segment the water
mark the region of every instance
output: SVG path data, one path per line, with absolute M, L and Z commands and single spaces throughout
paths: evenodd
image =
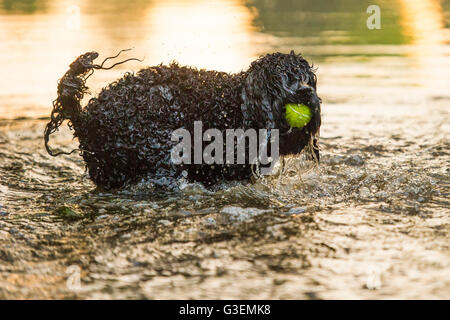
M 112 1 L 101 3 L 90 1 L 0 0 L 0 213 L 0 298 L 287 298 L 291 299 L 340 298 L 450 298 L 449 206 L 449 114 L 450 60 L 449 1 L 285 1 L 133 1 Z M 318 168 L 310 167 L 301 159 L 287 158 L 284 174 L 246 185 L 240 183 L 218 186 L 214 192 L 196 184 L 181 183 L 179 192 L 161 193 L 146 182 L 110 193 L 98 191 L 86 175 L 81 157 L 75 155 L 52 158 L 44 151 L 42 134 L 56 91 L 56 83 L 75 56 L 94 49 L 105 57 L 127 47 L 134 47 L 127 57 L 146 57 L 143 64 L 133 62 L 110 71 L 96 72 L 88 83 L 93 93 L 125 72 L 175 59 L 184 64 L 233 72 L 246 69 L 250 62 L 265 52 L 297 50 L 318 67 L 319 93 L 323 100 L 323 124 L 321 131 L 322 162 Z M 382 30 L 367 30 L 365 23 L 367 5 L 377 3 L 382 9 Z M 69 130 L 62 130 L 53 143 L 66 148 L 76 146 Z M 80 273 L 80 288 L 71 282 Z

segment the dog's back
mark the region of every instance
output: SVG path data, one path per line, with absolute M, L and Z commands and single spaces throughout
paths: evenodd
M 98 97 L 90 100 L 82 115 L 81 127 L 77 132 L 84 158 L 87 164 L 91 178 L 99 185 L 107 187 L 119 187 L 126 181 L 135 179 L 145 174 L 151 174 L 159 176 L 176 176 L 184 167 L 174 167 L 170 161 L 170 151 L 175 144 L 171 139 L 172 132 L 180 128 L 184 128 L 193 133 L 195 121 L 202 121 L 204 130 L 211 128 L 222 130 L 242 127 L 242 117 L 240 93 L 242 84 L 241 74 L 231 75 L 223 72 L 199 70 L 172 63 L 170 66 L 159 66 L 142 69 L 136 75 L 129 73 L 102 90 Z M 207 174 L 209 178 L 202 177 L 201 166 L 192 172 L 200 170 L 197 174 L 198 180 L 213 181 L 208 179 L 218 175 L 212 171 Z

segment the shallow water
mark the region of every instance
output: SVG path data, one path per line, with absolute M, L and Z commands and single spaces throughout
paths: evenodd
M 138 1 L 132 6 L 113 0 L 97 8 L 89 1 L 79 1 L 82 21 L 79 29 L 64 25 L 68 2 L 44 1 L 0 1 L 0 66 L 5 72 L 0 82 L 0 298 L 218 298 L 267 299 L 388 298 L 450 298 L 449 203 L 449 121 L 450 89 L 449 1 L 379 2 L 385 17 L 382 31 L 365 30 L 365 6 L 352 1 L 337 1 L 333 8 L 323 1 L 275 4 L 266 1 L 236 2 L 225 1 L 205 2 Z M 180 181 L 180 191 L 161 193 L 146 182 L 109 193 L 98 191 L 86 175 L 81 157 L 75 155 L 52 158 L 44 151 L 42 134 L 59 78 L 76 55 L 94 49 L 106 55 L 134 45 L 133 56 L 146 56 L 145 65 L 178 59 L 183 63 L 229 71 L 245 69 L 248 63 L 264 52 L 298 50 L 318 66 L 319 94 L 323 100 L 323 123 L 320 143 L 322 160 L 318 169 L 298 158 L 285 159 L 285 173 L 249 184 L 236 183 L 220 186 L 214 191 Z M 88 83 L 94 92 L 128 70 L 136 70 L 143 65 L 131 64 L 110 72 L 97 72 Z M 69 130 L 62 130 L 53 143 L 65 149 L 74 146 Z M 412 18 L 415 9 L 420 18 L 434 21 L 421 28 Z M 80 288 L 67 283 L 80 270 Z

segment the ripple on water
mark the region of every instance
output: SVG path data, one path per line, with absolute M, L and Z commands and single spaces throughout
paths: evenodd
M 310 292 L 313 286 L 323 297 L 335 290 L 347 290 L 338 283 L 328 283 L 328 279 L 352 279 L 360 284 L 354 291 L 360 296 L 367 296 L 366 279 L 360 268 L 378 266 L 378 261 L 385 261 L 381 269 L 385 279 L 398 279 L 391 283 L 380 284 L 407 295 L 410 278 L 391 265 L 394 258 L 397 264 L 427 269 L 427 284 L 442 277 L 449 258 L 443 252 L 448 231 L 448 173 L 446 159 L 448 142 L 437 135 L 429 134 L 427 147 L 420 147 L 419 143 L 401 134 L 389 142 L 364 136 L 337 135 L 323 139 L 321 165 L 300 157 L 285 157 L 272 175 L 248 183 L 236 182 L 222 184 L 212 189 L 182 180 L 169 182 L 173 187 L 168 190 L 160 187 L 161 183 L 146 179 L 122 189 L 107 192 L 96 189 L 85 173 L 82 161 L 76 155 L 51 158 L 42 151 L 41 131 L 32 125 L 28 134 L 33 139 L 21 140 L 20 133 L 27 128 L 9 131 L 7 143 L 0 144 L 0 257 L 6 264 L 0 267 L 0 275 L 22 274 L 24 266 L 42 276 L 39 270 L 52 270 L 57 276 L 54 283 L 44 290 L 63 292 L 66 297 L 73 295 L 65 286 L 65 267 L 77 264 L 87 276 L 82 281 L 87 289 L 77 297 L 95 297 L 107 287 L 114 288 L 107 297 L 123 297 L 124 292 L 147 294 L 147 288 L 162 285 L 164 279 L 177 279 L 178 297 L 189 297 L 192 286 L 188 279 L 204 277 L 206 287 L 198 286 L 198 292 L 207 292 L 209 281 L 246 284 L 256 277 L 273 280 L 268 287 L 261 287 L 262 292 L 274 286 L 291 297 L 291 286 Z M 6 283 L 18 297 L 38 295 L 24 279 L 21 285 Z M 426 255 L 425 242 L 428 249 L 432 245 L 434 254 L 443 256 L 440 267 L 434 264 L 421 265 L 420 257 Z M 237 290 L 234 297 L 255 297 Z M 119 279 L 132 279 L 119 289 Z M 319 286 L 298 282 L 301 277 Z M 11 292 L 0 291 L 0 296 L 11 297 Z M 415 252 L 403 246 L 413 242 Z M 369 297 L 381 297 L 375 289 Z M 0 276 L 0 288 L 6 285 Z M 61 140 L 71 138 L 62 134 Z

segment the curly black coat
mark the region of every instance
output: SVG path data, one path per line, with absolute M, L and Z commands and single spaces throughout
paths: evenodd
M 52 115 L 52 121 L 57 118 L 60 124 L 62 118 L 69 119 L 80 144 L 79 148 L 88 168 L 90 177 L 99 186 L 109 189 L 123 186 L 126 182 L 134 182 L 145 175 L 159 181 L 163 178 L 179 178 L 185 169 L 189 180 L 211 185 L 219 181 L 248 179 L 252 173 L 250 165 L 196 165 L 173 165 L 170 156 L 172 149 L 177 142 L 170 140 L 174 130 L 184 128 L 193 134 L 194 121 L 202 121 L 204 131 L 210 128 L 224 129 L 280 129 L 280 155 L 300 153 L 308 145 L 317 146 L 309 150 L 315 158 L 319 157 L 316 138 L 321 124 L 320 101 L 316 93 L 316 78 L 313 68 L 301 55 L 276 53 L 266 55 L 253 62 L 247 71 L 235 74 L 213 71 L 199 70 L 174 63 L 168 66 L 160 65 L 143 69 L 136 74 L 128 73 L 102 90 L 97 98 L 92 98 L 84 109 L 78 104 L 87 88 L 83 85 L 90 71 L 101 67 L 92 64 L 98 54 L 91 52 L 81 56 L 70 65 L 78 68 L 65 74 L 72 76 L 69 84 L 64 77 L 60 80 L 57 98 L 53 104 L 59 108 Z M 285 107 L 286 103 L 302 103 L 308 105 L 314 114 L 312 119 L 303 129 L 291 128 L 285 118 Z M 77 79 L 82 86 L 73 97 L 73 79 Z M 48 126 L 49 136 L 55 129 L 51 122 Z M 49 139 L 46 132 L 46 144 Z

